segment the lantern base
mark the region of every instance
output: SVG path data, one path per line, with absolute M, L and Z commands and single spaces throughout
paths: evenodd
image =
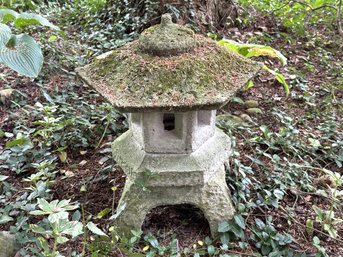
M 142 146 L 134 138 L 131 130 L 125 133 L 115 140 L 112 146 L 114 158 L 123 169 L 127 176 L 125 185 L 117 210 L 118 215 L 115 221 L 119 234 L 131 237 L 131 230 L 140 230 L 145 218 L 149 211 L 159 206 L 189 204 L 196 206 L 202 211 L 210 226 L 212 236 L 216 236 L 218 232 L 218 226 L 220 222 L 230 220 L 234 214 L 234 208 L 231 202 L 229 190 L 226 183 L 224 163 L 230 155 L 231 148 L 231 142 L 229 137 L 220 130 L 216 128 L 213 136 L 204 143 L 201 147 L 191 154 L 158 154 L 145 152 Z
M 163 187 L 153 187 L 145 188 L 143 184 L 137 183 L 137 181 L 132 181 L 128 176 L 122 196 L 118 205 L 117 211 L 119 214 L 115 221 L 118 233 L 127 237 L 132 237 L 131 230 L 140 230 L 146 216 L 152 209 L 160 206 L 186 204 L 190 204 L 199 208 L 203 213 L 209 224 L 212 237 L 218 236 L 218 227 L 220 222 L 232 219 L 234 214 L 234 208 L 231 202 L 229 190 L 225 181 L 224 164 L 209 181 L 202 186 Z

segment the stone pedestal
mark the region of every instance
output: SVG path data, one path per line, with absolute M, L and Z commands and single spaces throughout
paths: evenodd
M 210 226 L 212 237 L 217 234 L 218 226 L 221 221 L 232 219 L 235 212 L 231 202 L 228 188 L 225 179 L 224 163 L 230 153 L 230 138 L 212 124 L 213 132 L 198 137 L 202 138 L 202 144 L 195 143 L 194 151 L 185 149 L 183 153 L 163 153 L 147 152 L 144 143 L 144 136 L 137 138 L 137 128 L 133 125 L 130 130 L 115 140 L 112 146 L 114 158 L 123 169 L 127 176 L 124 190 L 118 206 L 123 210 L 116 219 L 117 228 L 120 233 L 130 236 L 130 230 L 139 230 L 148 212 L 154 208 L 159 206 L 185 204 L 193 204 L 202 211 Z M 159 146 L 156 142 L 156 147 L 168 147 L 168 139 L 166 135 L 157 139 L 161 141 Z M 182 137 L 190 142 L 194 142 L 192 135 Z M 181 114 L 187 117 L 197 112 L 193 112 Z M 195 131 L 193 137 L 196 133 L 196 126 L 192 129 L 187 131 Z M 212 119 L 208 119 L 210 124 Z

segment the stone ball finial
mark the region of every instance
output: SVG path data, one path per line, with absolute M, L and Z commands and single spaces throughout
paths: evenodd
M 164 14 L 161 17 L 161 21 L 160 26 L 163 27 L 173 24 L 172 20 L 172 16 L 168 13 Z
M 172 22 L 172 18 L 170 14 L 163 14 L 161 18 L 161 23 L 158 25 L 149 28 L 142 33 L 139 39 L 139 48 L 141 52 L 157 56 L 172 56 L 184 53 L 189 52 L 194 49 L 196 45 L 195 34 L 192 30 L 183 26 L 176 24 Z

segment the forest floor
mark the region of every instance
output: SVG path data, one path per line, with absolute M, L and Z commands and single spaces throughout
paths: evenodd
M 342 75 L 343 51 L 341 38 L 319 32 L 312 38 L 282 37 L 271 21 L 265 20 L 242 30 L 235 28 L 224 32 L 227 38 L 269 45 L 283 53 L 288 59 L 288 64 L 282 67 L 277 60 L 259 58 L 271 67 L 278 67 L 292 88 L 288 97 L 282 88 L 269 73 L 261 72 L 254 81 L 254 87 L 238 93 L 233 101 L 219 111 L 225 121 L 219 124 L 234 140 L 234 156 L 228 160 L 228 183 L 235 200 L 247 206 L 254 206 L 241 212 L 247 225 L 246 233 L 248 245 L 243 249 L 235 245 L 227 252 L 242 255 L 254 256 L 260 249 L 249 239 L 257 217 L 265 221 L 268 216 L 273 217 L 273 224 L 277 231 L 286 232 L 294 239 L 290 247 L 296 252 L 314 256 L 317 251 L 311 238 L 317 235 L 328 256 L 340 256 L 343 252 L 343 223 L 335 225 L 337 236 L 330 236 L 320 222 L 314 222 L 313 229 L 306 229 L 307 220 L 317 220 L 313 205 L 329 211 L 334 201 L 330 195 L 331 189 L 341 192 L 343 188 L 322 170 L 328 170 L 343 175 L 342 162 L 342 149 L 343 131 L 342 122 L 343 80 Z M 36 172 L 32 166 L 23 169 L 25 162 L 41 160 L 31 157 L 41 150 L 55 148 L 59 139 L 43 140 L 44 136 L 61 137 L 61 132 L 52 121 L 49 125 L 36 122 L 46 117 L 60 118 L 65 114 L 59 111 L 41 111 L 37 106 L 37 101 L 44 106 L 57 106 L 71 112 L 78 119 L 87 119 L 84 124 L 76 123 L 75 128 L 63 127 L 65 135 L 72 131 L 71 137 L 78 137 L 88 142 L 48 153 L 53 157 L 55 177 L 50 189 L 51 199 L 70 199 L 81 204 L 87 218 L 94 220 L 105 232 L 112 226 L 108 218 L 115 210 L 125 182 L 125 173 L 111 160 L 110 143 L 127 128 L 125 117 L 107 111 L 104 99 L 78 79 L 72 71 L 66 73 L 57 68 L 34 81 L 20 76 L 0 65 L 0 90 L 11 88 L 15 90 L 9 95 L 3 96 L 0 105 L 0 130 L 9 134 L 0 136 L 0 155 L 7 149 L 6 145 L 20 128 L 26 130 L 38 152 L 32 151 L 29 155 L 12 157 L 15 162 L 24 163 L 17 173 L 2 165 L 1 175 L 8 176 L 5 181 L 15 189 L 2 198 L 0 209 L 18 203 L 18 199 L 32 184 L 24 179 Z M 188 206 L 178 207 L 159 207 L 149 214 L 143 226 L 144 232 L 151 231 L 158 236 L 161 244 L 168 244 L 174 237 L 178 239 L 179 248 L 203 247 L 197 243 L 209 235 L 209 227 L 199 211 Z M 240 116 L 247 113 L 243 101 L 256 100 L 262 113 L 251 114 L 249 122 Z M 82 238 L 60 246 L 60 252 L 71 257 L 71 252 L 82 248 Z M 338 203 L 334 210 L 336 219 L 343 218 L 342 196 L 335 196 Z M 276 187 L 284 194 L 274 202 L 261 193 L 269 190 L 272 195 Z M 245 203 L 235 190 L 243 190 L 244 181 L 241 176 L 247 176 L 251 183 L 246 184 Z M 17 221 L 13 220 L 0 225 L 0 230 L 9 230 Z M 28 130 L 38 130 L 44 129 L 39 138 Z M 110 210 L 105 215 L 99 215 L 106 207 Z M 0 164 L 7 165 L 8 160 L 0 160 Z M 95 112 L 96 107 L 102 109 L 96 114 L 86 112 Z M 244 173 L 244 168 L 253 171 Z M 327 192 L 327 197 L 323 196 L 323 191 Z M 16 213 L 12 212 L 10 216 L 15 217 Z M 259 184 L 260 188 L 250 185 Z M 120 256 L 117 251 L 113 256 Z

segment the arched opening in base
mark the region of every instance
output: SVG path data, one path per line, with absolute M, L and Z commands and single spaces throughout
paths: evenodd
M 199 240 L 203 240 L 207 236 L 211 236 L 209 224 L 201 210 L 194 205 L 186 204 L 181 204 L 179 205 L 174 205 L 160 206 L 153 209 L 147 214 L 142 227 L 143 232 L 146 233 L 149 231 L 160 239 L 162 244 L 167 244 L 174 238 L 176 238 L 180 247 L 190 247 Z

